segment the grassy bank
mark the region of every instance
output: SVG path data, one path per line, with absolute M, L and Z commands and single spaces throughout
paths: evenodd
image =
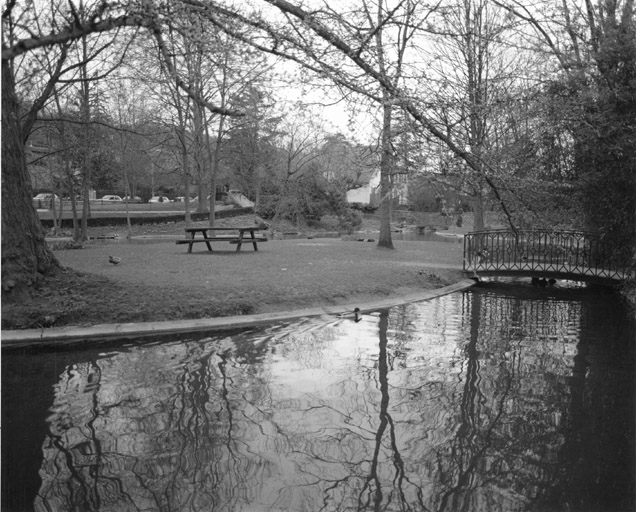
M 272 240 L 260 245 L 257 253 L 248 244 L 238 254 L 230 244 L 217 243 L 212 254 L 199 243 L 192 254 L 186 254 L 186 247 L 173 242 L 145 243 L 90 243 L 79 249 L 56 250 L 55 254 L 66 269 L 57 276 L 46 279 L 35 289 L 31 300 L 18 304 L 2 303 L 2 329 L 8 329 L 195 318 L 257 313 L 323 305 L 353 303 L 371 298 L 388 297 L 440 287 L 461 279 L 462 248 L 460 243 L 395 241 L 395 250 L 378 249 L 375 243 L 323 238 L 288 240 Z M 163 228 L 156 226 L 139 234 L 159 235 L 183 233 L 183 226 L 171 225 Z M 123 259 L 119 266 L 110 264 L 107 257 L 112 254 Z M 103 236 L 119 234 L 105 228 Z

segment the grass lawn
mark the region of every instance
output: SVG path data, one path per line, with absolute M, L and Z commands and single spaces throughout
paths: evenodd
M 244 244 L 240 253 L 235 253 L 235 246 L 220 242 L 213 245 L 214 252 L 208 252 L 204 244 L 195 244 L 192 254 L 187 254 L 187 246 L 168 242 L 142 243 L 90 243 L 79 249 L 56 250 L 55 254 L 65 269 L 59 275 L 45 279 L 35 290 L 30 301 L 14 304 L 2 301 L 2 329 L 9 329 L 212 317 L 286 310 L 323 305 L 345 304 L 383 297 L 393 297 L 443 286 L 461 280 L 462 248 L 461 243 L 394 241 L 395 250 L 379 249 L 376 243 L 352 241 L 330 238 L 288 240 L 272 240 L 259 245 L 259 252 L 254 252 L 250 244 Z M 183 226 L 172 225 L 160 234 L 183 233 Z M 118 256 L 123 261 L 118 265 L 109 264 L 108 255 Z

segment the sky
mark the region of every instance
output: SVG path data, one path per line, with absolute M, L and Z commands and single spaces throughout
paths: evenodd
M 282 60 L 276 63 L 277 78 L 271 81 L 273 96 L 280 102 L 281 108 L 292 114 L 299 109 L 298 105 L 302 104 L 306 110 L 314 113 L 316 119 L 321 119 L 326 131 L 333 134 L 340 133 L 344 135 L 349 139 L 361 143 L 371 143 L 378 138 L 378 116 L 380 111 L 379 106 L 373 105 L 370 111 L 355 105 L 353 101 L 343 98 L 342 92 L 332 85 L 320 87 L 309 84 L 302 78 L 299 65 L 293 62 Z

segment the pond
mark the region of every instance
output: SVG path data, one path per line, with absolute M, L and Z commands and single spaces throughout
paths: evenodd
M 2 509 L 48 511 L 210 510 L 331 511 L 367 510 L 488 511 L 628 511 L 635 507 L 635 324 L 615 295 L 599 290 L 577 289 L 553 290 L 495 284 L 467 292 L 363 315 L 361 319 L 322 317 L 274 327 L 149 341 L 135 340 L 89 348 L 3 350 L 2 364 Z

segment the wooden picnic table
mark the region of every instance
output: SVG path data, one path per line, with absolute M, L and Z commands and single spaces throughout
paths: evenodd
M 186 238 L 183 240 L 177 240 L 176 244 L 188 244 L 188 253 L 191 253 L 193 244 L 198 243 L 205 243 L 209 251 L 212 252 L 211 242 L 225 241 L 231 244 L 236 244 L 236 252 L 239 252 L 243 243 L 252 243 L 254 251 L 258 251 L 257 243 L 267 241 L 266 236 L 256 236 L 256 232 L 261 230 L 259 226 L 227 227 L 211 227 L 195 227 L 185 228 Z M 226 235 L 216 235 L 216 232 L 231 232 L 229 231 L 237 232 L 236 234 Z M 200 237 L 195 236 L 197 233 L 201 233 Z M 245 237 L 245 233 L 249 233 L 249 237 Z

